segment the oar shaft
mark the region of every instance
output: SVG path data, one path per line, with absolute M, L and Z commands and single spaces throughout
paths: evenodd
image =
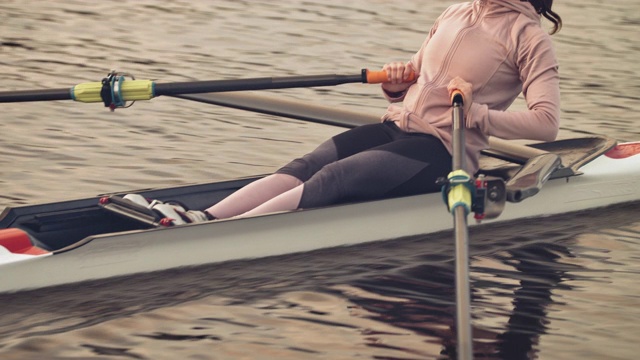
M 460 206 L 455 208 L 454 213 L 454 222 L 456 261 L 455 269 L 456 275 L 456 326 L 458 347 L 458 360 L 469 360 L 473 358 L 473 354 L 471 324 L 470 288 L 469 275 L 469 265 L 468 261 L 469 257 L 468 246 L 469 240 L 467 218 L 467 214 L 464 207 Z
M 351 128 L 367 124 L 375 123 L 380 121 L 380 114 L 369 114 L 358 111 L 349 111 L 342 109 L 297 101 L 288 100 L 280 98 L 268 97 L 251 93 L 229 92 L 224 92 L 220 93 L 214 93 L 179 95 L 175 95 L 174 97 L 216 105 L 272 115 L 323 124 L 342 127 Z
M 242 91 L 308 87 L 323 86 L 334 86 L 349 83 L 361 83 L 366 82 L 366 77 L 360 74 L 356 75 L 333 75 L 275 77 L 255 78 L 235 80 L 225 80 L 203 81 L 167 83 L 158 83 L 155 87 L 155 96 L 170 95 L 193 94 L 215 92 Z
M 0 92 L 0 103 L 19 102 L 44 101 L 65 100 L 71 100 L 71 91 L 68 87 L 63 89 L 28 90 L 18 91 L 10 91 Z

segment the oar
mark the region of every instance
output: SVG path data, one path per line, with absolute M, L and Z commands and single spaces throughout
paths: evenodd
M 349 75 L 323 75 L 253 78 L 229 80 L 197 81 L 168 83 L 158 83 L 148 80 L 127 79 L 128 75 L 113 72 L 100 82 L 92 82 L 79 84 L 70 88 L 0 92 L 0 103 L 60 100 L 72 100 L 89 103 L 98 102 L 104 102 L 106 106 L 122 106 L 126 101 L 146 100 L 163 95 L 176 96 L 174 95 L 237 91 L 293 88 L 323 86 L 332 86 L 349 83 L 381 83 L 387 81 L 387 75 L 385 71 L 372 71 L 363 68 L 359 74 Z
M 469 257 L 468 244 L 469 240 L 467 219 L 467 215 L 471 212 L 472 204 L 472 184 L 471 177 L 465 172 L 465 145 L 463 107 L 463 97 L 460 91 L 454 91 L 452 98 L 452 118 L 453 122 L 452 153 L 452 171 L 448 177 L 449 188 L 448 197 L 448 206 L 454 218 L 455 251 L 456 295 L 456 318 L 458 359 L 472 359 L 473 355 L 472 345 L 471 322 L 469 272 Z
M 232 92 L 225 92 L 223 93 L 211 93 L 199 94 L 179 95 L 173 96 L 178 98 L 220 106 L 244 110 L 253 112 L 266 114 L 321 124 L 350 128 L 373 123 L 380 122 L 381 114 L 376 114 L 352 111 L 326 106 L 318 105 L 310 102 L 286 100 L 270 96 L 266 96 L 246 93 Z
M 220 106 L 238 109 L 321 124 L 351 128 L 380 121 L 381 114 L 359 112 L 336 108 L 298 100 L 285 100 L 271 96 L 267 96 L 235 92 L 221 93 L 214 93 L 179 95 L 173 97 Z M 523 164 L 530 158 L 543 154 L 547 154 L 548 152 L 524 145 L 493 137 L 489 137 L 490 152 L 496 157 L 502 157 L 510 161 Z

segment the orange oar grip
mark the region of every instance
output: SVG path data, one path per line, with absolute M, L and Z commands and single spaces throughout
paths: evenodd
M 389 82 L 388 76 L 386 71 L 383 70 L 377 71 L 366 70 L 366 83 L 374 84 L 383 83 Z M 405 82 L 410 82 L 414 81 L 416 77 L 414 72 L 412 72 L 409 77 Z
M 463 95 L 461 91 L 457 89 L 456 89 L 452 91 L 451 96 L 451 101 L 453 105 L 458 104 L 462 105 L 463 101 Z

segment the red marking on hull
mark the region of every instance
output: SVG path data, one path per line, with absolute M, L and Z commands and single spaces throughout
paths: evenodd
M 44 250 L 33 245 L 28 234 L 20 229 L 10 228 L 8 229 L 0 230 L 0 246 L 4 247 L 11 252 L 17 254 L 36 255 L 47 254 L 49 251 Z
M 618 159 L 630 157 L 635 155 L 640 154 L 640 142 L 631 142 L 627 143 L 617 144 L 614 148 L 605 153 L 606 156 L 611 158 Z

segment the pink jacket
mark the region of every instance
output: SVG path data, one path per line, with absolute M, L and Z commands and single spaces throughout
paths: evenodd
M 396 121 L 399 127 L 405 131 L 431 134 L 441 139 L 450 152 L 452 139 L 451 104 L 447 89 L 450 80 L 458 76 L 473 85 L 473 101 L 470 111 L 465 117 L 467 130 L 465 134 L 467 171 L 472 174 L 477 171 L 480 151 L 488 147 L 488 135 L 506 139 L 526 139 L 546 141 L 554 140 L 559 128 L 560 102 L 558 64 L 550 37 L 540 24 L 540 16 L 529 3 L 518 0 L 476 0 L 471 2 L 451 6 L 438 18 L 420 49 L 411 59 L 411 63 L 417 71 L 419 77 L 400 97 L 392 98 L 385 94 L 391 103 L 403 101 L 402 106 L 391 104 L 382 119 Z M 522 91 L 529 110 L 514 112 L 505 111 Z

